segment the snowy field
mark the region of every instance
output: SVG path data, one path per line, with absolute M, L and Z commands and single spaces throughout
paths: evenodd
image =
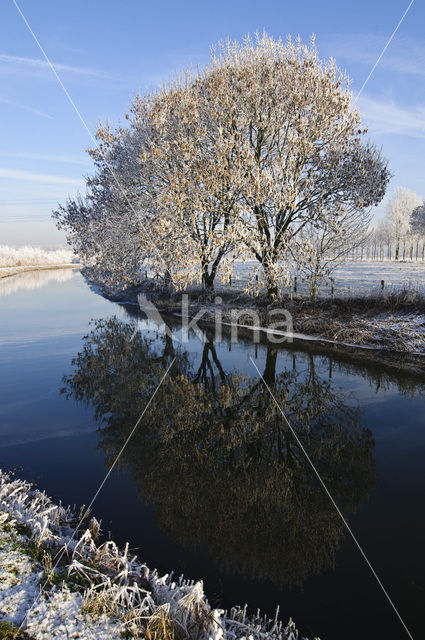
M 425 286 L 425 262 L 349 262 L 340 266 L 335 273 L 335 284 L 346 287 L 351 284 L 354 288 L 366 290 L 370 288 L 381 286 L 381 280 L 384 280 L 385 286 L 406 287 Z
M 346 291 L 350 289 L 365 293 L 381 288 L 381 280 L 384 280 L 385 288 L 405 289 L 418 289 L 425 293 L 425 263 L 421 262 L 397 262 L 351 262 L 340 266 L 336 271 L 334 276 L 336 289 Z
M 357 261 L 346 263 L 337 268 L 333 275 L 335 283 L 335 296 L 372 295 L 381 292 L 381 281 L 384 280 L 385 292 L 390 293 L 407 289 L 425 294 L 425 262 L 376 262 Z M 256 265 L 252 262 L 237 262 L 233 272 L 232 285 L 235 289 L 244 288 L 248 283 L 250 273 Z M 297 293 L 308 295 L 308 287 L 297 277 Z M 331 294 L 330 282 L 320 287 L 319 296 L 327 296 Z M 292 289 L 288 286 L 287 291 Z

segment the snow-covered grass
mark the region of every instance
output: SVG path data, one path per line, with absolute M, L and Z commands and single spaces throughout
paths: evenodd
M 300 320 L 305 331 L 309 332 L 311 338 L 316 333 L 316 339 L 333 342 L 339 344 L 349 346 L 365 346 L 376 349 L 388 350 L 421 356 L 425 355 L 425 315 L 420 313 L 386 312 L 373 314 L 353 313 L 348 322 L 343 318 L 329 318 L 327 322 L 322 320 L 321 325 L 322 331 L 318 334 L 314 330 L 315 318 L 307 317 Z
M 14 248 L 7 245 L 0 245 L 0 267 L 30 266 L 57 265 L 70 264 L 77 261 L 72 251 L 68 249 L 56 249 L 48 250 L 29 246 L 25 246 Z
M 402 290 L 409 290 L 425 294 L 425 262 L 398 262 L 394 261 L 378 262 L 358 262 L 348 262 L 338 267 L 334 274 L 335 282 L 335 294 L 366 295 L 371 295 L 375 292 L 381 290 L 381 282 L 383 279 L 385 293 L 396 293 Z
M 130 553 L 127 545 L 123 551 L 111 540 L 101 544 L 97 543 L 100 526 L 95 519 L 91 520 L 82 536 L 77 537 L 75 527 L 77 516 L 71 509 L 56 505 L 44 494 L 24 481 L 15 479 L 0 471 L 0 567 L 2 574 L 0 581 L 0 620 L 16 631 L 20 626 L 32 640 L 66 639 L 73 638 L 82 640 L 139 637 L 155 640 L 297 640 L 298 634 L 292 620 L 285 626 L 277 619 L 269 620 L 258 615 L 249 618 L 246 608 L 236 607 L 229 612 L 211 608 L 203 592 L 203 584 L 181 578 L 174 582 L 172 575 L 159 576 L 156 570 L 151 570 Z M 61 562 L 55 564 L 63 549 Z
M 384 286 L 386 294 L 395 293 L 401 290 L 407 289 L 425 294 L 425 262 L 420 261 L 416 262 L 387 261 L 383 262 L 363 261 L 352 261 L 339 265 L 333 274 L 334 282 L 334 294 L 338 297 L 347 297 L 373 295 L 381 291 L 381 281 L 384 280 Z M 233 268 L 232 289 L 243 289 L 249 284 L 250 276 L 257 264 L 251 261 L 244 262 L 236 261 Z M 303 282 L 298 274 L 297 281 L 297 293 L 309 297 L 309 289 L 307 284 Z M 327 297 L 331 295 L 330 281 L 321 285 L 319 291 L 319 297 Z M 291 285 L 283 293 L 293 291 L 294 280 Z M 228 288 L 228 284 L 224 286 L 217 282 L 217 289 Z

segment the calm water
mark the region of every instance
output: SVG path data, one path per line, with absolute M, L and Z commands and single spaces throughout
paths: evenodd
M 177 324 L 172 341 L 148 322 L 92 293 L 78 273 L 67 271 L 24 275 L 0 282 L 0 467 L 36 482 L 57 500 L 79 505 L 90 500 L 173 357 L 175 363 L 94 506 L 94 512 L 118 541 L 128 541 L 149 566 L 204 580 L 206 591 L 213 605 L 226 607 L 239 603 L 273 614 L 277 604 L 284 619 L 292 615 L 303 634 L 330 640 L 408 637 L 392 610 L 263 385 L 259 381 L 249 357 L 253 357 L 282 407 L 414 636 L 421 637 L 423 600 L 425 596 L 424 505 L 425 469 L 425 403 L 422 381 L 408 376 L 398 376 L 303 350 L 274 348 L 242 342 L 203 345 L 195 336 L 183 346 Z

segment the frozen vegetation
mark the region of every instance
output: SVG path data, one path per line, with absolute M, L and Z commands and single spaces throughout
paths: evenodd
M 112 540 L 98 544 L 100 525 L 95 519 L 87 520 L 77 535 L 75 526 L 79 518 L 71 509 L 56 505 L 44 494 L 23 481 L 0 472 L 0 624 L 12 633 L 20 628 L 28 638 L 39 640 L 76 638 L 103 640 L 122 637 L 143 637 L 149 639 L 243 640 L 296 640 L 300 637 L 292 621 L 285 626 L 277 618 L 270 620 L 257 615 L 249 617 L 245 608 L 235 607 L 229 612 L 211 608 L 203 592 L 203 584 L 181 578 L 174 581 L 171 575 L 159 576 L 156 570 L 151 570 L 129 551 L 128 545 L 121 551 Z
M 0 267 L 36 266 L 55 265 L 59 265 L 70 264 L 76 261 L 73 251 L 68 249 L 56 249 L 48 250 L 29 246 L 25 246 L 14 248 L 7 245 L 0 245 Z
M 313 38 L 306 46 L 298 39 L 276 40 L 264 33 L 235 42 L 218 43 L 207 66 L 196 71 L 190 69 L 152 93 L 134 98 L 123 125 L 100 124 L 96 134 L 96 147 L 88 151 L 95 164 L 94 174 L 86 178 L 86 196 L 70 198 L 52 214 L 83 262 L 98 273 L 110 287 L 131 284 L 143 265 L 149 264 L 158 277 L 178 290 L 196 281 L 210 291 L 217 282 L 227 282 L 233 262 L 241 256 L 254 264 L 248 286 L 251 293 L 265 288 L 270 301 L 278 298 L 282 287 L 288 285 L 290 261 L 296 263 L 300 278 L 308 280 L 313 298 L 321 282 L 333 272 L 334 266 L 364 243 L 372 206 L 381 202 L 391 175 L 385 157 L 365 135 L 361 116 L 352 99 L 349 76 L 332 60 L 321 60 Z

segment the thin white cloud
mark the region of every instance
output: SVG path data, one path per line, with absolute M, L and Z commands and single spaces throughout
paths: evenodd
M 384 99 L 378 99 L 364 96 L 359 99 L 358 106 L 365 122 L 374 133 L 385 135 L 392 135 L 396 134 L 419 138 L 425 138 L 425 107 L 416 107 L 409 109 L 399 106 L 392 100 Z
M 0 97 L 0 103 L 15 107 L 32 113 L 39 116 L 49 119 L 53 119 L 53 116 L 30 106 L 19 103 L 6 98 Z
M 0 168 L 0 178 L 5 178 L 14 180 L 18 180 L 36 182 L 40 182 L 54 184 L 82 186 L 84 180 L 80 179 L 71 178 L 64 176 L 60 176 L 48 174 L 41 174 L 28 171 L 6 169 Z
M 343 34 L 333 37 L 321 46 L 322 50 L 333 57 L 340 63 L 344 60 L 369 66 L 373 65 L 387 40 L 389 35 L 381 35 L 362 33 L 355 34 Z M 425 41 L 414 37 L 397 35 L 389 47 L 379 64 L 379 69 L 414 75 L 425 76 Z
M 19 67 L 25 70 L 34 72 L 34 70 L 45 71 L 52 73 L 50 65 L 45 60 L 11 55 L 2 53 L 4 54 L 0 54 L 0 73 L 2 69 L 6 71 L 16 71 Z M 106 78 L 107 77 L 112 77 L 108 73 L 100 70 L 84 67 L 68 65 L 52 62 L 53 65 L 57 72 L 68 73 L 76 75 L 93 76 Z
M 83 166 L 90 166 L 91 163 L 90 159 L 84 156 L 43 154 L 24 152 L 9 152 L 0 150 L 0 157 L 35 160 L 56 163 L 69 164 Z

